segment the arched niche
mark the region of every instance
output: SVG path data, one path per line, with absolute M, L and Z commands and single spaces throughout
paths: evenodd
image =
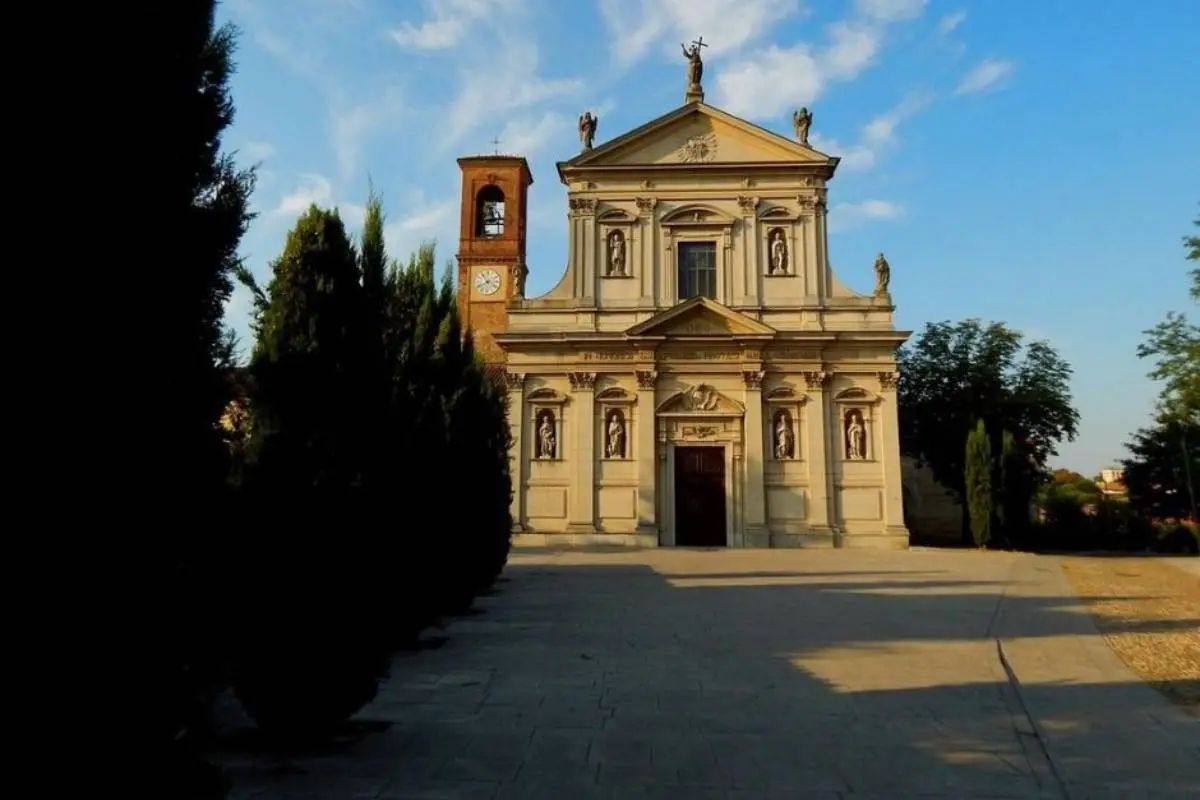
M 634 407 L 637 401 L 635 395 L 621 386 L 611 386 L 598 392 L 595 397 L 600 426 L 599 453 L 604 460 L 627 460 L 633 458 L 633 427 L 639 421 L 635 419 Z
M 475 236 L 480 237 L 497 237 L 503 235 L 505 229 L 506 201 L 504 192 L 497 184 L 491 183 L 478 190 L 475 199 Z
M 550 387 L 541 387 L 530 392 L 526 398 L 528 408 L 531 446 L 530 455 L 533 462 L 563 461 L 563 433 L 564 427 L 563 410 L 569 400 L 566 395 Z

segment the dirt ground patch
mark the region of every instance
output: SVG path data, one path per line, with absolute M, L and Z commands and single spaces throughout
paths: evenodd
M 1086 601 L 1100 631 L 1110 646 L 1133 672 L 1192 714 L 1200 717 L 1200 622 L 1200 579 L 1183 569 L 1149 558 L 1072 557 L 1063 559 L 1062 567 L 1074 591 Z

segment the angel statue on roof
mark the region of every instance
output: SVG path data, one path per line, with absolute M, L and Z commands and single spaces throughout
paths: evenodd
M 584 150 L 591 150 L 598 125 L 598 117 L 594 116 L 589 110 L 579 117 L 578 129 L 582 146 Z

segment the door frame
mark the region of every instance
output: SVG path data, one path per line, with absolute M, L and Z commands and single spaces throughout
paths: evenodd
M 723 473 L 725 520 L 725 547 L 734 547 L 734 515 L 733 511 L 734 485 L 732 469 L 734 465 L 733 450 L 729 442 L 709 441 L 682 441 L 673 443 L 669 449 L 666 467 L 669 480 L 665 482 L 669 489 L 669 503 L 661 543 L 666 546 L 677 546 L 676 510 L 675 461 L 676 453 L 679 448 L 696 447 L 721 448 L 723 458 Z

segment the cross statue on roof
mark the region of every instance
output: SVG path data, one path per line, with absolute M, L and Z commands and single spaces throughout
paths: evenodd
M 499 145 L 501 142 L 498 137 L 491 140 L 491 144 L 493 144 L 494 150 L 494 155 L 499 155 Z
M 688 81 L 685 102 L 699 102 L 703 100 L 703 90 L 702 86 L 703 64 L 701 54 L 701 48 L 709 46 L 700 36 L 697 40 L 693 40 L 690 47 L 681 44 L 681 48 L 684 55 L 688 60 L 687 77 Z

